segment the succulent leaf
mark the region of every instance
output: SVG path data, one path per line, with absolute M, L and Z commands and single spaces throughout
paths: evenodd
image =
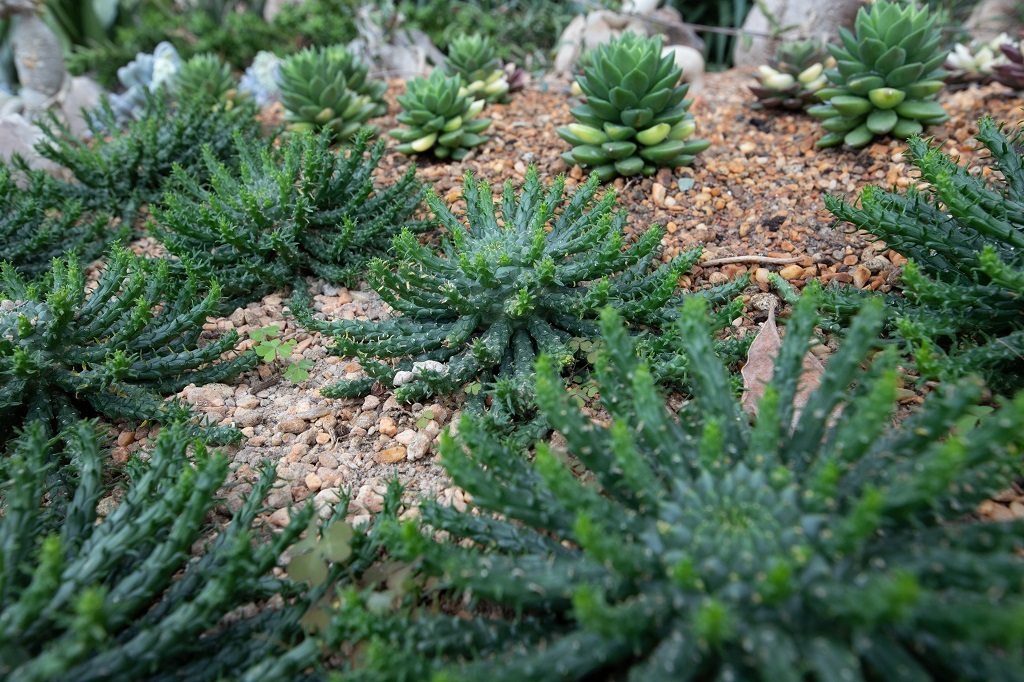
M 627 33 L 609 43 L 594 49 L 587 58 L 584 74 L 577 80 L 587 102 L 570 110 L 578 123 L 556 130 L 574 148 L 563 157 L 566 161 L 579 164 L 606 181 L 620 175 L 652 174 L 658 166 L 688 165 L 693 160 L 692 155 L 669 154 L 652 150 L 665 141 L 661 126 L 668 125 L 673 132 L 666 135 L 674 140 L 682 140 L 692 135 L 696 128 L 689 110 L 691 100 L 685 99 L 688 84 L 678 85 L 682 73 L 670 55 L 662 56 L 660 38 L 651 39 Z M 623 153 L 623 142 L 638 146 L 637 156 Z M 610 140 L 618 144 L 607 147 L 601 146 Z M 689 121 L 690 127 L 674 127 Z
M 947 114 L 935 98 L 945 73 L 941 67 L 948 52 L 938 49 L 940 34 L 936 24 L 938 15 L 930 14 L 927 7 L 880 0 L 857 11 L 854 34 L 844 29 L 841 33 L 842 44 L 827 47 L 836 61 L 836 68 L 824 70 L 830 84 L 817 91 L 816 96 L 826 104 L 823 113 L 830 107 L 848 117 L 850 121 L 834 121 L 822 125 L 828 133 L 817 142 L 818 147 L 833 146 L 841 142 L 851 147 L 864 147 L 878 135 L 888 134 L 901 136 L 914 130 L 917 123 L 923 126 L 939 123 Z M 857 107 L 856 114 L 848 103 L 854 99 L 868 101 L 869 107 Z M 894 122 L 890 114 L 876 114 L 878 110 L 894 110 L 898 115 Z
M 688 301 L 679 320 L 681 347 L 692 358 L 695 392 L 678 415 L 670 414 L 653 384 L 650 366 L 638 360 L 621 320 L 609 310 L 603 316 L 598 386 L 607 417 L 598 425 L 571 403 L 548 360 L 538 363 L 538 403 L 552 426 L 565 437 L 567 457 L 581 477 L 539 443 L 532 463 L 469 416 L 460 423 L 459 440 L 444 437 L 441 457 L 455 484 L 472 495 L 476 509 L 467 514 L 430 502 L 393 537 L 388 551 L 440 581 L 439 587 L 506 616 L 443 616 L 422 609 L 382 619 L 358 633 L 389 652 L 387 659 L 364 659 L 362 673 L 374 679 L 678 679 L 827 680 L 837 679 L 1020 679 L 1016 650 L 1022 634 L 1020 627 L 975 629 L 979 618 L 1021 613 L 1024 562 L 1010 554 L 1020 545 L 1020 522 L 997 524 L 964 523 L 963 513 L 1014 474 L 1024 441 L 1015 426 L 1024 416 L 1024 397 L 1006 403 L 971 429 L 958 426 L 981 397 L 976 382 L 938 390 L 903 426 L 891 426 L 895 385 L 892 354 L 884 354 L 867 370 L 862 365 L 882 320 L 881 305 L 869 304 L 857 318 L 810 404 L 792 424 L 793 392 L 815 320 L 813 294 L 797 305 L 758 423 L 750 427 L 715 353 L 700 300 Z M 333 621 L 338 638 L 368 624 L 349 610 Z M 999 600 L 990 598 L 992 584 L 1001 585 Z

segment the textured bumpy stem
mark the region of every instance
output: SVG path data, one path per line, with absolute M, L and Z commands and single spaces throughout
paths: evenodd
M 865 188 L 858 207 L 835 196 L 826 197 L 826 205 L 837 217 L 876 236 L 912 260 L 903 273 L 903 284 L 909 303 L 891 300 L 890 331 L 905 343 L 926 375 L 952 376 L 979 371 L 1000 389 L 1015 389 L 1024 373 L 1024 362 L 1016 351 L 1018 332 L 1024 328 L 1024 198 L 1024 166 L 1014 144 L 1020 141 L 1019 129 L 1008 135 L 991 118 L 981 119 L 977 138 L 989 151 L 994 168 L 1000 171 L 998 187 L 970 173 L 947 155 L 918 136 L 910 138 L 908 154 L 930 188 L 923 192 L 910 188 L 904 196 L 875 187 Z M 848 309 L 842 291 L 832 290 L 826 298 L 826 307 L 838 318 Z
M 443 437 L 442 460 L 454 483 L 471 495 L 476 509 L 469 513 L 427 502 L 416 520 L 386 529 L 390 557 L 415 564 L 447 598 L 465 598 L 488 613 L 454 618 L 419 608 L 383 618 L 350 604 L 333 619 L 333 639 L 358 642 L 364 656 L 351 664 L 359 679 L 509 680 L 674 679 L 826 680 L 843 679 L 979 680 L 1018 679 L 1022 578 L 1020 523 L 964 523 L 964 514 L 1019 469 L 1024 396 L 1006 402 L 986 417 L 974 418 L 981 386 L 969 381 L 937 391 L 902 425 L 892 426 L 897 386 L 894 355 L 882 352 L 868 368 L 864 362 L 884 315 L 877 300 L 864 308 L 803 411 L 797 417 L 793 398 L 816 323 L 816 290 L 811 286 L 796 308 L 754 424 L 748 422 L 715 350 L 701 299 L 688 300 L 678 324 L 682 346 L 692 362 L 693 396 L 676 416 L 668 412 L 647 364 L 637 358 L 629 334 L 611 308 L 603 314 L 597 380 L 605 413 L 600 424 L 580 412 L 565 392 L 550 360 L 538 363 L 537 402 L 550 424 L 565 438 L 565 456 L 538 442 L 531 460 L 472 417 L 463 417 L 457 439 Z
M 207 101 L 201 98 L 186 99 L 175 106 L 169 105 L 162 90 L 148 96 L 140 119 L 131 122 L 122 130 L 108 102 L 83 114 L 91 134 L 89 140 L 78 138 L 54 116 L 42 128 L 46 141 L 38 146 L 43 156 L 68 169 L 74 177 L 74 182 L 65 182 L 62 190 L 67 198 L 75 198 L 85 207 L 120 217 L 130 224 L 141 205 L 156 202 L 162 194 L 174 167 L 178 166 L 198 181 L 206 180 L 203 156 L 205 152 L 224 163 L 237 164 L 234 136 L 236 132 L 249 141 L 260 137 L 260 128 L 254 117 L 255 108 L 244 104 L 228 111 L 221 108 L 211 109 Z
M 519 413 L 532 405 L 532 365 L 537 353 L 546 353 L 562 366 L 577 359 L 569 344 L 574 337 L 595 335 L 598 311 L 609 304 L 629 319 L 636 335 L 653 337 L 673 320 L 684 294 L 678 291 L 678 279 L 697 262 L 699 249 L 652 269 L 663 231 L 654 226 L 631 244 L 624 243 L 625 216 L 615 211 L 615 196 L 609 190 L 598 200 L 599 177 L 593 176 L 567 198 L 563 176 L 544 188 L 532 167 L 518 195 L 508 182 L 496 207 L 490 187 L 467 176 L 464 189 L 468 225 L 455 216 L 440 197 L 428 192 L 427 204 L 447 234 L 436 254 L 407 231 L 394 238 L 394 262 L 372 261 L 368 272 L 371 284 L 397 313 L 394 319 L 382 322 L 345 321 L 328 322 L 314 318 L 307 304 L 292 307 L 302 324 L 335 338 L 334 353 L 358 356 L 373 377 L 394 387 L 398 400 L 423 399 L 432 394 L 460 389 L 469 381 L 479 381 L 498 390 L 509 413 Z M 370 387 L 366 381 L 328 389 L 332 396 L 348 396 Z M 737 296 L 744 282 L 712 291 L 727 299 Z M 679 379 L 678 372 L 664 372 L 665 379 Z M 371 362 L 376 358 L 389 360 L 389 365 Z
M 344 533 L 352 542 L 343 548 L 326 540 L 345 524 L 335 516 L 317 530 L 311 504 L 292 514 L 288 526 L 268 540 L 261 539 L 254 522 L 276 478 L 272 466 L 265 469 L 235 517 L 208 542 L 198 557 L 190 559 L 191 548 L 208 536 L 207 514 L 220 500 L 215 496 L 226 477 L 228 462 L 220 453 L 209 454 L 201 442 L 191 442 L 179 425 L 162 430 L 152 451 L 129 466 L 125 492 L 104 517 L 96 514 L 105 490 L 102 452 L 95 426 L 79 421 L 55 443 L 40 423 L 31 423 L 0 460 L 0 496 L 6 512 L 0 524 L 0 678 L 15 680 L 139 680 L 293 679 L 318 662 L 321 648 L 304 631 L 300 621 L 331 585 L 358 575 L 376 555 L 377 547 L 368 537 Z M 325 568 L 322 579 L 310 585 L 271 576 L 286 550 L 297 556 L 309 549 L 326 557 L 344 557 Z M 251 612 L 243 608 L 277 594 L 284 598 L 283 605 Z
M 38 419 L 64 427 L 84 406 L 108 416 L 164 422 L 192 419 L 191 411 L 176 402 L 165 402 L 160 395 L 179 391 L 190 383 L 221 382 L 255 366 L 257 358 L 251 351 L 227 360 L 220 358 L 237 344 L 237 334 L 229 333 L 201 347 L 198 342 L 204 322 L 220 302 L 219 288 L 214 284 L 204 296 L 199 294 L 200 281 L 191 276 L 179 278 L 171 274 L 167 261 L 147 261 L 121 249 L 113 252 L 93 290 L 87 296 L 84 275 L 76 260 L 56 260 L 44 285 L 31 285 L 7 265 L 3 265 L 0 291 L 11 303 L 0 312 L 0 421 L 5 439 L 23 420 Z M 215 440 L 234 437 L 235 430 L 218 428 L 207 432 Z
M 156 234 L 173 254 L 189 260 L 206 276 L 218 279 L 225 301 L 223 309 L 230 309 L 289 285 L 307 274 L 351 286 L 357 282 L 372 257 L 385 255 L 393 236 L 404 227 L 418 233 L 426 223 L 412 220 L 413 212 L 421 206 L 423 191 L 412 166 L 394 185 L 376 186 L 373 175 L 384 153 L 383 140 L 370 145 L 371 132 L 365 129 L 354 137 L 351 149 L 344 152 L 333 151 L 331 134 L 296 133 L 278 151 L 238 136 L 235 141 L 241 170 L 229 169 L 210 153 L 204 153 L 205 173 L 198 180 L 182 169 L 175 173 L 175 189 L 164 197 L 164 207 L 156 210 Z

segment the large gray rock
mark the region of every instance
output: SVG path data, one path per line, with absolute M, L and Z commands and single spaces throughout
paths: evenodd
M 63 119 L 73 134 L 80 137 L 85 137 L 90 134 L 81 111 L 92 109 L 99 105 L 103 89 L 92 79 L 85 77 L 73 77 L 71 81 L 65 96 L 60 104 Z
M 60 167 L 37 153 L 33 147 L 41 136 L 41 132 L 34 124 L 17 112 L 0 116 L 0 158 L 9 163 L 15 155 L 21 156 L 31 168 L 43 170 L 50 173 L 56 172 Z
M 650 36 L 661 35 L 665 52 L 673 52 L 676 62 L 684 69 L 683 80 L 697 85 L 702 81 L 704 72 L 704 61 L 702 56 L 703 42 L 691 28 L 684 24 L 680 13 L 672 7 L 656 8 L 660 0 L 627 0 L 623 5 L 623 11 L 599 10 L 575 17 L 565 29 L 559 39 L 553 64 L 555 70 L 567 73 L 574 71 L 576 62 L 584 52 L 606 43 L 627 32 Z
M 742 27 L 742 31 L 747 32 L 749 40 L 737 39 L 733 54 L 733 64 L 738 67 L 763 65 L 773 56 L 778 43 L 784 40 L 806 39 L 811 38 L 832 41 L 837 39 L 839 26 L 851 28 L 858 10 L 862 4 L 860 0 L 766 0 L 752 8 Z M 774 26 L 788 27 L 777 39 L 770 38 Z
M 1005 33 L 1014 38 L 1024 27 L 1024 13 L 1021 8 L 1020 0 L 981 0 L 972 10 L 971 14 L 965 23 L 964 28 L 976 40 L 987 41 L 997 37 L 1001 33 Z

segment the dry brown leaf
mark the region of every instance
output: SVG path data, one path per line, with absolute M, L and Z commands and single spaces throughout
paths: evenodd
M 774 364 L 783 343 L 775 321 L 775 305 L 773 301 L 768 311 L 768 318 L 749 348 L 747 360 L 741 372 L 744 383 L 744 391 L 741 402 L 743 409 L 756 418 L 758 412 L 758 405 L 765 392 L 765 388 L 772 379 L 774 372 Z M 808 351 L 802 361 L 803 372 L 798 383 L 794 401 L 793 424 L 797 421 L 810 396 L 819 387 L 825 367 L 814 354 Z

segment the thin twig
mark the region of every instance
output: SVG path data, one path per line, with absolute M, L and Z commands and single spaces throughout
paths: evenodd
M 794 257 L 784 258 L 760 256 L 751 255 L 749 256 L 736 256 L 713 259 L 708 259 L 697 264 L 702 267 L 710 267 L 729 264 L 744 264 L 748 263 L 777 265 L 797 263 L 803 259 L 802 257 Z

